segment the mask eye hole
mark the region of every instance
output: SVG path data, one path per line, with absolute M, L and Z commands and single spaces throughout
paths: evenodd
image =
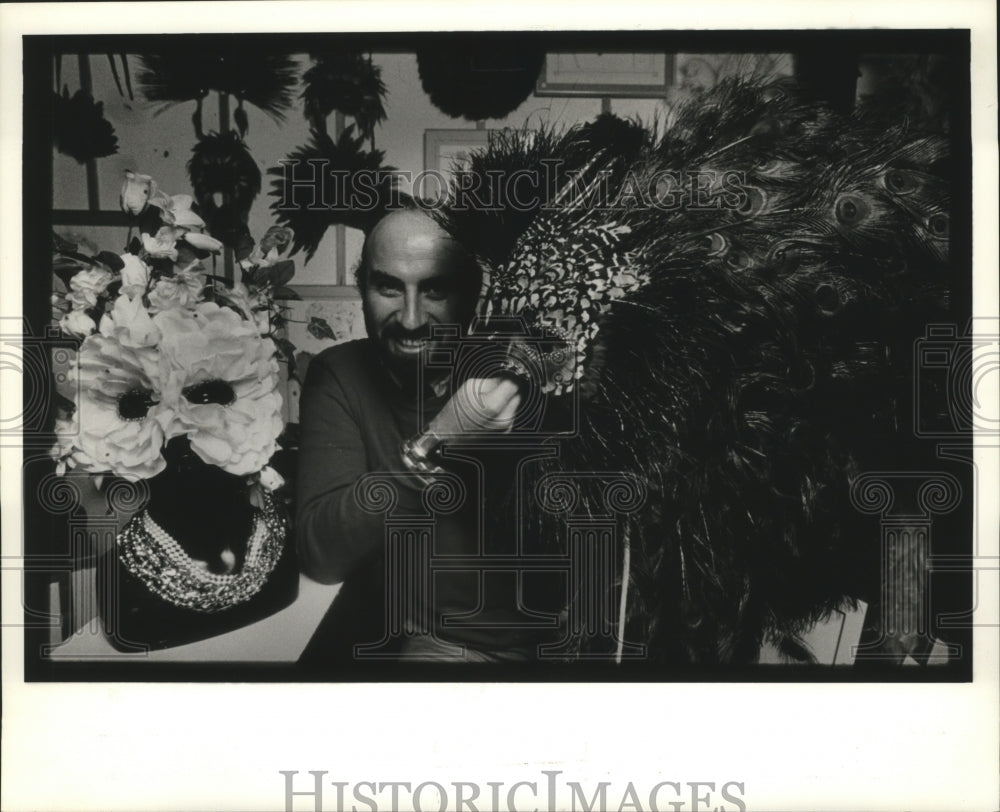
M 219 380 L 211 380 L 189 386 L 182 390 L 184 397 L 191 403 L 197 405 L 217 404 L 227 406 L 235 401 L 235 392 L 229 383 Z
M 127 421 L 141 421 L 146 417 L 150 408 L 157 402 L 153 400 L 151 391 L 140 389 L 134 389 L 121 395 L 118 400 L 117 409 L 120 418 Z

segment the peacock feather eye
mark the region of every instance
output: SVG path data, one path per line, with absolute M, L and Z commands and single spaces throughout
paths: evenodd
M 930 231 L 935 237 L 942 238 L 948 237 L 950 229 L 949 217 L 943 213 L 937 213 L 929 218 L 927 226 Z
M 864 198 L 854 194 L 843 194 L 837 198 L 835 206 L 835 212 L 837 220 L 844 225 L 856 225 L 864 220 L 868 217 L 870 210 L 868 205 Z
M 121 419 L 127 421 L 141 421 L 146 417 L 150 408 L 158 402 L 152 399 L 152 391 L 138 388 L 124 393 L 118 398 L 117 407 L 118 414 Z
M 708 256 L 718 256 L 723 255 L 728 251 L 729 243 L 724 235 L 717 233 L 713 233 L 706 236 L 704 241 Z
M 755 187 L 751 187 L 746 190 L 746 198 L 738 209 L 739 214 L 746 216 L 754 216 L 762 211 L 766 204 L 767 200 L 765 193 L 761 190 Z
M 731 268 L 735 270 L 744 270 L 749 268 L 752 263 L 750 255 L 746 251 L 738 250 L 734 250 L 727 255 L 726 260 L 726 264 Z
M 838 314 L 841 310 L 855 299 L 855 295 L 848 285 L 842 282 L 831 281 L 819 284 L 814 291 L 814 297 L 821 314 L 825 316 L 833 316 Z
M 797 247 L 793 241 L 785 241 L 778 244 L 772 248 L 768 255 L 768 264 L 772 265 L 774 271 L 783 272 L 793 270 L 801 261 L 803 252 L 801 248 Z
M 233 403 L 236 399 L 234 390 L 230 384 L 221 380 L 209 380 L 184 388 L 181 392 L 190 403 L 197 405 L 217 404 L 227 406 Z
M 905 194 L 914 190 L 916 185 L 910 175 L 903 170 L 894 169 L 886 173 L 885 178 L 885 185 L 888 190 L 896 194 Z

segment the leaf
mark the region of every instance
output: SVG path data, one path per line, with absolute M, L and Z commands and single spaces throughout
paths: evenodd
M 295 266 L 293 261 L 289 260 L 284 260 L 276 263 L 268 269 L 267 274 L 272 284 L 276 287 L 280 287 L 287 284 L 295 274 Z
M 320 340 L 329 339 L 336 339 L 336 335 L 326 320 L 316 316 L 312 316 L 306 328 L 312 336 Z
M 214 282 L 220 283 L 223 287 L 228 289 L 233 287 L 233 282 L 225 277 L 214 274 L 210 274 L 206 273 L 205 276 L 206 280 L 211 280 Z
M 241 262 L 249 257 L 254 248 L 255 242 L 249 233 L 243 233 L 237 240 L 233 247 L 234 253 L 234 258 L 236 262 Z
M 155 205 L 150 205 L 138 216 L 137 225 L 139 231 L 146 234 L 155 235 L 163 224 L 162 217 L 162 212 Z
M 293 376 L 295 371 L 295 347 L 287 338 L 273 338 L 281 358 L 288 364 L 288 372 L 289 376 Z
M 76 403 L 57 391 L 54 391 L 54 404 L 57 412 L 61 417 L 68 418 L 72 416 L 76 411 Z
M 301 300 L 301 296 L 293 289 L 285 286 L 274 289 L 273 295 L 275 299 L 292 300 Z
M 81 255 L 76 255 L 68 253 L 63 253 L 54 258 L 52 270 L 64 284 L 68 291 L 70 287 L 70 281 L 76 274 L 93 266 L 93 261 L 88 258 Z
M 153 273 L 159 276 L 171 277 L 174 276 L 175 270 L 174 261 L 167 257 L 149 257 L 146 261 Z
M 264 274 L 263 270 L 257 266 L 250 266 L 252 267 L 243 269 L 242 274 L 242 282 L 246 285 L 254 287 L 260 286 L 264 280 Z
M 81 266 L 89 267 L 93 267 L 95 263 L 95 259 L 84 254 L 73 251 L 61 252 L 60 256 L 73 260 L 81 264 Z
M 180 239 L 175 245 L 177 252 L 177 256 L 176 265 L 183 268 L 188 266 L 193 262 L 199 261 L 206 258 L 211 255 L 211 251 L 195 249 L 190 243 Z
M 84 309 L 85 314 L 93 320 L 96 325 L 99 325 L 104 314 L 105 308 L 105 300 L 99 298 L 98 302 L 95 306 Z
M 123 269 L 124 263 L 120 256 L 109 251 L 102 251 L 97 254 L 96 259 L 107 267 L 111 272 L 118 272 Z
M 55 232 L 52 233 L 53 241 L 53 250 L 59 252 L 70 252 L 75 251 L 77 247 L 76 243 L 70 241 L 61 235 Z

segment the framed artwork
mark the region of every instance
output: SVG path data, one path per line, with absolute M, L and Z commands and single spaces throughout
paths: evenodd
M 536 88 L 536 96 L 578 96 L 663 97 L 672 81 L 673 75 L 673 56 L 662 53 L 635 52 L 631 53 L 605 52 L 556 52 L 547 54 Z

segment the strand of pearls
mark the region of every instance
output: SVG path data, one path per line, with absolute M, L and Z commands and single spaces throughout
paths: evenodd
M 238 573 L 216 574 L 209 571 L 206 563 L 191 558 L 174 538 L 154 521 L 145 509 L 133 517 L 118 536 L 117 544 L 119 557 L 125 568 L 158 597 L 177 606 L 205 613 L 217 612 L 246 601 L 259 592 L 276 565 L 284 547 L 288 526 L 273 497 L 268 491 L 264 490 L 264 511 L 255 509 L 251 533 L 248 539 L 244 565 Z

